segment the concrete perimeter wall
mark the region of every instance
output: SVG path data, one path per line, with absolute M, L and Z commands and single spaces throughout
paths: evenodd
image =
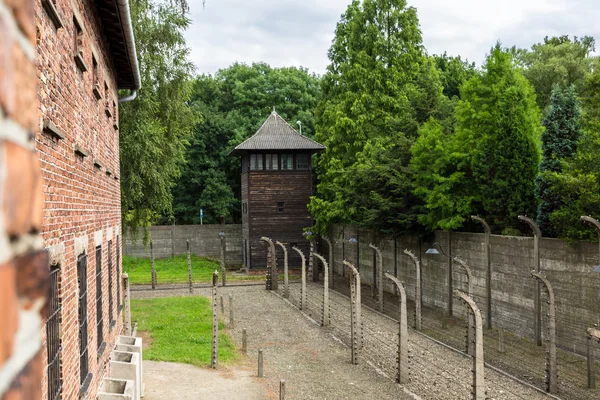
M 342 274 L 342 260 L 356 261 L 357 246 L 348 243 L 349 238 L 358 234 L 359 241 L 358 252 L 359 258 L 358 265 L 362 281 L 371 284 L 373 280 L 373 252 L 368 246 L 371 242 L 381 247 L 385 272 L 395 273 L 405 283 L 408 299 L 414 301 L 415 285 L 415 270 L 413 262 L 402 252 L 406 249 L 412 250 L 422 261 L 422 300 L 424 306 L 448 310 L 448 260 L 442 256 L 424 254 L 433 242 L 440 242 L 446 252 L 461 258 L 471 267 L 474 276 L 473 297 L 481 311 L 485 322 L 487 318 L 486 273 L 483 233 L 451 233 L 451 247 L 448 246 L 448 232 L 437 232 L 426 240 L 420 241 L 415 237 L 400 237 L 395 240 L 379 237 L 372 231 L 358 230 L 351 226 L 337 226 L 331 231 L 334 242 L 334 267 L 337 274 Z M 562 240 L 543 238 L 540 242 L 541 269 L 553 286 L 557 305 L 557 336 L 559 346 L 584 355 L 586 347 L 586 329 L 600 322 L 600 274 L 591 272 L 600 262 L 598 243 L 583 242 L 571 247 Z M 491 236 L 492 290 L 492 322 L 494 328 L 503 328 L 519 336 L 534 339 L 534 295 L 537 285 L 531 274 L 533 267 L 533 237 Z M 454 262 L 452 279 L 454 287 L 467 292 L 466 276 L 461 267 Z M 453 299 L 453 315 L 461 316 L 465 314 L 465 306 Z M 546 316 L 546 296 L 542 290 L 542 316 Z M 327 245 L 323 243 L 319 249 L 324 255 L 328 255 Z M 389 282 L 384 282 L 386 291 L 393 291 Z
M 154 226 L 149 228 L 155 258 L 165 258 L 186 253 L 186 241 L 189 240 L 191 252 L 197 256 L 220 259 L 220 240 L 219 233 L 223 228 L 220 224 L 214 225 L 190 225 Z M 225 225 L 224 229 L 226 240 L 226 265 L 238 266 L 242 265 L 242 225 Z M 150 249 L 145 247 L 141 238 L 134 242 L 128 237 L 123 244 L 123 254 L 129 256 L 150 258 Z M 140 234 L 140 238 L 144 235 Z

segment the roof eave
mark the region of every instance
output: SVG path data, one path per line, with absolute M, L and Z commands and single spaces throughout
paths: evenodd
M 300 148 L 289 149 L 235 149 L 230 152 L 227 156 L 237 156 L 237 157 L 246 155 L 249 153 L 274 153 L 291 152 L 295 153 L 304 152 L 309 152 L 313 154 L 326 150 L 326 147 L 316 149 L 298 149 Z

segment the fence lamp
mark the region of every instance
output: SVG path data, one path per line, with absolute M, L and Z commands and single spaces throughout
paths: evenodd
M 348 241 L 349 243 L 355 245 L 353 244 L 358 244 L 359 240 L 354 237 L 350 238 Z
M 594 272 L 599 273 L 600 273 L 600 265 L 598 265 L 594 270 Z
M 303 232 L 302 236 L 304 237 L 308 240 L 310 240 L 309 238 L 313 236 L 313 232 L 311 231 L 307 231 Z
M 220 231 L 218 235 L 222 238 L 226 237 L 225 236 L 225 232 L 224 231 Z
M 444 252 L 443 248 L 439 242 L 432 243 L 432 247 L 427 250 L 425 254 L 434 255 L 442 255 L 448 258 L 455 258 L 452 256 L 448 255 Z

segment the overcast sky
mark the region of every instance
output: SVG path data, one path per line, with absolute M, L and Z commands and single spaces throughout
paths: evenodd
M 202 0 L 189 0 L 192 24 L 187 34 L 188 44 L 192 51 L 192 57 L 199 73 L 213 73 L 237 61 L 249 63 L 263 61 L 273 66 L 302 66 L 320 74 L 324 73 L 328 63 L 327 52 L 333 38 L 337 22 L 351 0 L 206 0 L 206 8 L 202 8 Z M 590 35 L 600 40 L 600 0 L 409 0 L 409 5 L 417 8 L 425 46 L 430 54 L 440 54 L 446 51 L 451 55 L 458 55 L 480 64 L 492 45 L 499 39 L 505 46 L 529 47 L 533 44 L 542 41 L 545 36 L 555 36 L 565 34 L 581 36 Z

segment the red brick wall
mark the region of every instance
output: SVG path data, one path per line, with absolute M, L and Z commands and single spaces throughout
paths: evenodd
M 44 205 L 42 234 L 45 246 L 51 250 L 51 263 L 60 265 L 60 279 L 62 366 L 63 399 L 77 399 L 80 390 L 79 359 L 77 258 L 82 251 L 87 253 L 87 296 L 89 368 L 92 378 L 86 393 L 87 398 L 94 399 L 103 376 L 107 373 L 107 362 L 117 336 L 121 333 L 122 323 L 116 312 L 118 306 L 116 285 L 120 283 L 120 278 L 113 273 L 113 296 L 116 325 L 110 329 L 108 290 L 108 241 L 112 238 L 112 263 L 116 266 L 116 252 L 120 250 L 120 231 L 121 223 L 119 165 L 119 132 L 114 118 L 106 114 L 107 103 L 114 116 L 113 103 L 117 103 L 117 94 L 115 74 L 107 44 L 101 29 L 93 0 L 53 0 L 64 27 L 57 30 L 41 0 L 35 0 L 37 71 L 37 97 L 40 105 L 35 128 L 35 144 L 40 160 L 43 181 Z M 103 319 L 105 348 L 103 354 L 97 355 L 98 343 L 96 324 L 96 264 L 95 249 L 98 244 L 102 246 Z M 83 73 L 74 60 L 75 41 L 74 17 L 83 29 L 78 47 L 88 71 Z M 102 98 L 98 100 L 94 93 L 94 83 L 99 85 Z M 47 398 L 47 377 L 43 377 L 43 399 Z M 93 69 L 93 53 L 97 63 L 97 74 Z M 60 132 L 61 139 L 52 130 Z
M 39 233 L 42 223 L 43 194 L 40 167 L 31 134 L 36 129 L 38 117 L 38 104 L 36 100 L 35 35 L 34 8 L 33 0 L 0 0 L 0 372 L 0 399 L 36 399 L 42 396 L 41 378 L 43 373 L 43 344 L 39 333 L 43 330 L 48 304 L 48 256 Z

